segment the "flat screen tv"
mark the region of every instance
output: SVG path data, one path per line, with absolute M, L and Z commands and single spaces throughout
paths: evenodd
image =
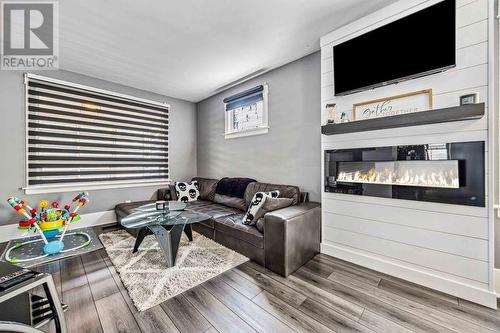
M 455 35 L 456 31 L 455 22 L 455 0 L 446 0 L 357 37 L 333 47 L 334 75 L 334 87 L 335 95 L 343 95 L 434 73 L 446 70 L 455 66 L 456 48 Z

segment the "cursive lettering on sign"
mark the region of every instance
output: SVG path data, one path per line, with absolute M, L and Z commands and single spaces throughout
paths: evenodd
M 390 103 L 392 102 L 389 100 L 384 101 L 384 102 L 368 107 L 362 111 L 362 117 L 367 119 L 372 118 L 384 117 L 403 114 L 417 112 L 419 108 L 395 109 Z
M 363 118 L 369 118 L 386 116 L 391 112 L 393 108 L 390 104 L 390 100 L 386 100 L 381 103 L 379 103 L 365 109 L 362 113 Z
M 393 116 L 398 115 L 430 110 L 432 109 L 432 90 L 427 90 L 385 98 L 357 104 L 353 105 L 354 120 L 359 120 Z

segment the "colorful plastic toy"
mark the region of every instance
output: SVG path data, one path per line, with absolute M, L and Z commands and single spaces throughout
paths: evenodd
M 72 211 L 70 203 L 61 208 L 58 202 L 52 202 L 49 206 L 49 202 L 45 200 L 39 202 L 40 212 L 30 206 L 25 202 L 16 197 L 10 197 L 7 201 L 19 214 L 23 215 L 26 219 L 19 222 L 19 228 L 31 230 L 38 232 L 41 238 L 16 244 L 7 250 L 5 259 L 13 263 L 38 259 L 54 254 L 72 251 L 87 246 L 90 242 L 90 237 L 87 233 L 81 232 L 66 233 L 70 224 L 79 220 L 78 210 L 89 201 L 88 193 L 82 192 L 72 199 L 72 204 L 77 204 Z M 43 254 L 39 256 L 25 259 L 10 258 L 10 254 L 13 249 L 17 249 L 27 244 L 44 241 Z M 81 235 L 87 239 L 82 244 L 76 247 L 65 249 L 63 240 L 66 235 Z

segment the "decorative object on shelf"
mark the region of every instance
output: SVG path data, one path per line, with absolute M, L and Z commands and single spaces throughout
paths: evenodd
M 336 104 L 334 103 L 328 103 L 330 104 L 326 104 L 325 108 L 326 110 L 327 120 L 327 124 L 330 124 L 335 123 L 336 114 L 335 111 Z
M 340 116 L 340 123 L 346 123 L 350 121 L 346 113 L 344 112 L 342 112 Z
M 356 121 L 376 118 L 387 117 L 404 114 L 425 111 L 432 110 L 432 89 L 428 89 L 384 98 L 377 99 L 355 104 L 353 106 L 353 119 Z
M 478 99 L 478 93 L 471 93 L 473 94 L 468 94 L 460 96 L 460 105 L 474 104 L 477 103 Z
M 47 256 L 79 249 L 86 246 L 90 243 L 90 236 L 86 233 L 77 233 L 82 236 L 84 241 L 76 247 L 65 249 L 63 240 L 66 234 L 68 228 L 71 223 L 80 220 L 80 215 L 76 212 L 89 201 L 88 193 L 83 192 L 72 198 L 72 203 L 77 203 L 73 211 L 70 204 L 64 205 L 61 209 L 58 202 L 52 202 L 50 206 L 48 201 L 44 200 L 39 202 L 40 211 L 32 207 L 25 202 L 16 197 L 10 197 L 7 201 L 19 214 L 24 216 L 26 219 L 19 222 L 19 228 L 31 230 L 38 232 L 40 236 L 40 239 L 29 240 L 15 245 L 7 250 L 4 258 L 11 263 L 16 263 L 39 259 Z M 38 256 L 25 258 L 25 259 L 10 257 L 11 251 L 28 244 L 41 241 L 45 244 L 43 248 L 43 253 Z
M 336 104 L 334 103 L 329 103 L 325 106 L 327 117 L 327 124 L 344 123 L 348 122 L 350 121 L 346 112 L 337 113 L 336 108 Z

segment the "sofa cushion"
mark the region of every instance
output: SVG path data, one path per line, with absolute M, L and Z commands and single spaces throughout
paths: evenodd
M 199 199 L 203 200 L 214 201 L 215 191 L 219 180 L 206 178 L 199 177 L 195 177 L 191 180 L 198 182 L 200 195 Z
M 233 197 L 225 195 L 218 194 L 216 193 L 214 198 L 214 202 L 217 203 L 230 207 L 235 208 L 241 210 L 246 210 L 246 204 L 244 199 L 243 198 Z
M 264 248 L 264 239 L 263 234 L 258 231 L 254 226 L 244 225 L 242 222 L 244 214 L 240 213 L 241 214 L 237 214 L 226 216 L 218 217 L 214 219 L 215 223 L 215 227 L 216 233 L 219 231 L 233 237 L 252 244 L 254 246 L 260 248 Z
M 213 202 L 204 200 L 198 200 L 196 201 L 188 202 L 186 205 L 186 209 L 192 210 L 196 211 L 198 208 L 207 206 L 215 204 Z
M 211 216 L 213 218 L 230 215 L 243 213 L 240 210 L 215 203 L 211 203 L 206 205 L 199 205 L 193 204 L 196 202 L 190 202 L 187 208 L 191 210 Z
M 189 202 L 186 208 L 193 211 L 201 213 L 206 214 L 213 218 L 209 220 L 200 223 L 214 228 L 214 224 L 213 219 L 219 217 L 242 213 L 240 212 L 242 211 L 215 203 L 209 202 L 210 201 L 197 200 L 199 201 Z
M 156 202 L 153 200 L 149 200 L 147 201 L 140 201 L 136 202 L 122 203 L 115 206 L 115 211 L 119 216 L 120 218 L 128 215 L 132 213 L 134 209 L 140 206 Z
M 203 208 L 214 204 L 213 202 L 204 200 L 198 200 L 196 201 L 188 202 L 186 208 L 186 209 L 202 213 Z M 213 219 L 212 219 L 205 221 L 199 223 L 202 224 L 212 229 L 214 229 L 214 224 Z
M 284 198 L 289 198 L 293 199 L 292 205 L 297 205 L 300 201 L 300 191 L 297 186 L 272 184 L 266 183 L 255 182 L 248 184 L 244 196 L 247 208 L 256 192 L 267 192 L 275 190 L 278 190 L 280 193 L 279 197 Z

